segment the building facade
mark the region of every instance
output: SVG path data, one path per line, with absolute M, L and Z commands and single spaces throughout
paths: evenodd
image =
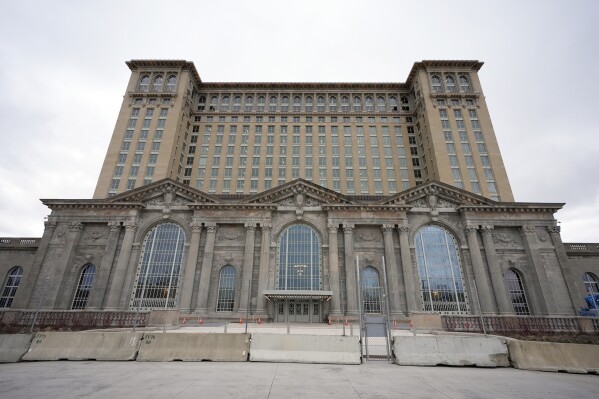
M 332 317 L 356 317 L 359 309 L 367 313 L 381 314 L 387 296 L 392 317 L 401 318 L 417 313 L 509 315 L 575 315 L 588 293 L 597 292 L 599 251 L 598 244 L 563 244 L 554 215 L 564 204 L 514 202 L 477 75 L 482 63 L 474 61 L 426 61 L 415 63 L 405 83 L 203 83 L 190 61 L 128 61 L 132 73 L 93 199 L 43 199 L 51 210 L 42 239 L 0 239 L 0 276 L 5 276 L 0 309 L 124 310 L 174 309 L 208 318 L 239 318 L 248 314 L 276 321 L 320 322 Z

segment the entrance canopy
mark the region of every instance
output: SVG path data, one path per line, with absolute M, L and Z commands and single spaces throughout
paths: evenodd
M 323 300 L 327 301 L 331 299 L 333 292 L 331 291 L 302 290 L 264 290 L 263 293 L 266 298 L 270 300 L 275 299 L 281 300 L 282 299 L 308 299 Z

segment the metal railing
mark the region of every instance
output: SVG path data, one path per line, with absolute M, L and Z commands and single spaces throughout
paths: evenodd
M 136 312 L 109 311 L 49 311 L 41 311 L 36 315 L 36 311 L 8 311 L 0 313 L 0 327 L 9 330 L 18 330 L 32 325 L 35 317 L 35 330 L 50 328 L 55 329 L 82 330 L 98 328 L 123 328 L 132 327 L 136 322 L 138 326 L 145 326 L 148 320 L 149 312 L 143 312 L 136 315 Z
M 476 316 L 456 316 L 445 315 L 441 316 L 443 328 L 445 331 L 483 333 L 483 323 L 487 333 L 497 334 L 504 333 L 516 333 L 524 335 L 531 335 L 563 333 L 578 333 L 585 332 L 580 320 L 591 320 L 591 324 L 595 331 L 599 331 L 599 320 L 595 318 L 565 317 L 543 316 L 486 316 L 482 317 Z

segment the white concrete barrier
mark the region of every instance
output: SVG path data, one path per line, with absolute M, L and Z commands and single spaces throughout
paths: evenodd
M 30 346 L 32 335 L 30 334 L 0 334 L 0 363 L 11 363 L 20 361 L 21 357 L 26 353 Z
M 508 344 L 510 359 L 513 367 L 520 369 L 544 371 L 564 371 L 572 373 L 599 373 L 599 345 L 562 343 L 525 341 L 510 339 Z
M 208 334 L 188 333 L 149 333 L 144 334 L 143 340 L 136 361 L 171 361 L 175 360 L 188 361 L 247 361 L 250 344 L 250 334 L 236 334 L 212 333 Z
M 471 336 L 439 335 L 432 336 L 394 337 L 394 354 L 397 364 L 402 365 L 432 366 L 439 365 L 466 366 L 491 367 L 509 367 L 507 346 L 502 340 L 496 337 Z
M 34 336 L 29 349 L 22 359 L 34 361 L 41 360 L 47 361 L 55 360 L 135 360 L 143 333 L 139 332 L 39 332 Z
M 358 337 L 336 336 L 287 335 L 253 333 L 250 349 L 250 361 L 277 362 L 318 363 L 349 364 L 361 364 L 361 357 Z

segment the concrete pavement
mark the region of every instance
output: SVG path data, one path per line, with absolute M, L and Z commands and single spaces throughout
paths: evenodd
M 560 398 L 595 399 L 599 397 L 599 376 L 527 371 L 508 368 L 490 369 L 472 368 L 399 366 L 381 362 L 371 362 L 361 365 L 327 365 L 280 363 L 227 363 L 205 362 L 194 363 L 174 362 L 165 363 L 121 362 L 60 361 L 56 362 L 26 362 L 0 365 L 0 398 L 18 399 L 23 398 L 108 398 L 112 399 L 161 398 L 173 399 L 194 398 L 344 398 L 490 398 L 497 399 L 512 398 L 543 399 Z

